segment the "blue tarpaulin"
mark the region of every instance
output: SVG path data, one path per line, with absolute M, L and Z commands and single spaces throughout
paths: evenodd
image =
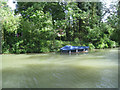
M 87 46 L 69 46 L 67 45 L 59 49 L 62 50 L 68 51 L 73 50 L 77 50 L 86 49 L 90 48 Z

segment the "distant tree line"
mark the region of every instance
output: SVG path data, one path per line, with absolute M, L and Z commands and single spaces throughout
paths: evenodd
M 102 2 L 19 2 L 17 3 L 17 7 L 15 11 L 11 11 L 10 7 L 7 6 L 6 2 L 1 2 L 0 0 L 0 9 L 1 25 L 1 30 L 2 36 L 1 34 L 2 42 L 2 53 L 37 53 L 48 52 L 59 51 L 60 48 L 66 45 L 83 46 L 89 46 L 91 50 L 92 49 L 97 48 L 97 49 L 108 48 L 112 48 L 120 45 L 120 39 L 119 41 L 120 35 L 120 2 L 115 6 L 117 10 L 113 13 L 107 18 L 107 22 L 103 22 L 103 18 L 105 14 L 102 10 L 103 10 L 103 6 Z M 105 12 L 109 13 L 108 12 L 107 9 Z

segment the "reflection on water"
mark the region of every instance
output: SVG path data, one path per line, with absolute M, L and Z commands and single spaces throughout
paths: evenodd
M 10 55 L 3 55 L 3 78 L 2 85 L 3 83 L 3 88 L 117 88 L 118 86 L 118 50 L 116 49 L 105 49 L 103 50 L 94 51 L 87 53 L 89 54 L 69 55 L 62 55 L 53 53 L 47 54 L 32 54 Z

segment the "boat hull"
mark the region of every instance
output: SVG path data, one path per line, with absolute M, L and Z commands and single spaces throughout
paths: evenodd
M 89 47 L 87 46 L 66 46 L 64 47 L 63 47 L 60 49 L 61 53 L 70 53 L 68 54 L 75 53 L 83 53 L 88 52 Z

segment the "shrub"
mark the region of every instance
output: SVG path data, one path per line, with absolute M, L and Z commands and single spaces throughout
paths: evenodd
M 63 42 L 58 40 L 55 40 L 55 48 L 59 48 L 62 47 Z
M 94 49 L 96 47 L 91 43 L 88 44 L 88 45 L 90 49 Z
M 50 52 L 49 48 L 47 47 L 42 47 L 41 50 L 41 52 Z
M 111 40 L 108 42 L 109 47 L 111 48 L 116 47 L 116 42 Z
M 105 44 L 105 48 L 108 48 L 109 47 L 107 43 Z
M 79 38 L 75 38 L 74 41 L 75 43 L 79 43 Z
M 105 46 L 106 45 L 102 42 L 103 43 L 98 44 L 97 48 L 100 49 L 104 48 Z

